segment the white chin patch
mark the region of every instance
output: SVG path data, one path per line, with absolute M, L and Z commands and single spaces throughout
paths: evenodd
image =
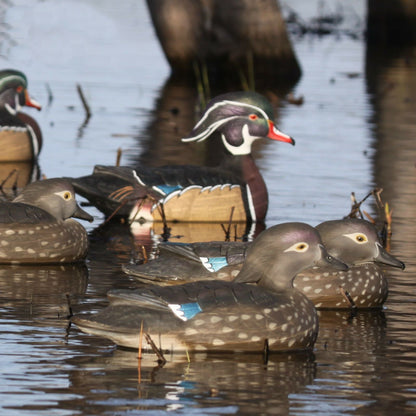
M 259 139 L 259 137 L 251 136 L 248 129 L 248 125 L 246 124 L 245 124 L 242 129 L 242 135 L 243 143 L 239 146 L 233 146 L 228 143 L 224 135 L 222 135 L 222 140 L 224 144 L 224 145 L 229 152 L 234 155 L 246 155 L 251 153 L 251 150 L 252 144 L 255 140 Z

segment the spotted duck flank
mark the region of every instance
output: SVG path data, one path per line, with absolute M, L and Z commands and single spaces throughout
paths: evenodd
M 292 285 L 294 276 L 302 270 L 313 265 L 329 264 L 340 269 L 346 269 L 346 265 L 328 255 L 315 228 L 303 223 L 283 223 L 270 228 L 260 234 L 248 251 L 246 262 L 237 278 L 233 282 L 215 281 L 202 281 L 167 287 L 155 286 L 133 290 L 113 290 L 108 293 L 109 306 L 100 312 L 89 316 L 77 315 L 71 319 L 82 331 L 111 339 L 119 345 L 139 349 L 140 329 L 143 322 L 143 330 L 161 349 L 174 352 L 195 351 L 263 351 L 265 347 L 272 351 L 283 351 L 309 349 L 314 345 L 318 331 L 318 321 L 316 309 L 311 301 Z
M 138 221 L 162 221 L 162 210 L 167 221 L 195 222 L 229 222 L 230 218 L 235 222 L 260 222 L 264 221 L 268 206 L 268 195 L 266 186 L 251 154 L 252 143 L 257 140 L 263 138 L 294 144 L 294 140 L 278 130 L 273 122 L 273 109 L 269 101 L 262 95 L 252 92 L 233 92 L 216 97 L 207 106 L 201 118 L 188 137 L 181 139 L 185 142 L 199 142 L 219 136 L 227 155 L 221 165 L 215 168 L 189 165 L 176 165 L 153 168 L 140 166 L 134 169 L 127 167 L 96 166 L 92 175 L 72 179 L 76 192 L 85 197 L 107 216 L 113 215 L 129 217 Z
M 320 233 L 323 241 L 329 253 L 350 266 L 347 272 L 314 267 L 299 274 L 294 280 L 294 286 L 305 293 L 315 304 L 319 308 L 348 308 L 352 306 L 360 308 L 380 308 L 388 296 L 388 284 L 382 264 L 403 269 L 404 264 L 385 250 L 380 243 L 375 227 L 367 221 L 359 219 L 344 219 L 324 222 L 316 227 Z M 123 270 L 132 277 L 144 282 L 150 282 L 162 285 L 205 279 L 232 280 L 239 273 L 245 260 L 248 249 L 252 243 L 236 242 L 211 242 L 207 243 L 159 243 L 159 257 L 144 264 L 128 264 L 123 266 Z
M 405 269 L 405 264 L 387 252 L 383 247 L 378 237 L 376 228 L 369 222 L 359 219 L 344 219 L 323 222 L 316 227 L 320 234 L 330 254 L 340 259 L 350 267 L 347 271 L 334 271 L 324 267 L 314 267 L 299 274 L 294 281 L 294 285 L 311 299 L 315 304 L 317 308 L 381 308 L 388 296 L 388 282 L 382 267 L 384 265 Z
M 0 263 L 6 264 L 23 263 L 66 263 L 80 261 L 86 257 L 88 246 L 88 240 L 85 228 L 77 221 L 71 218 L 72 217 L 93 221 L 93 217 L 84 211 L 77 205 L 73 188 L 69 181 L 58 178 L 34 182 L 30 184 L 11 202 L 0 202 Z

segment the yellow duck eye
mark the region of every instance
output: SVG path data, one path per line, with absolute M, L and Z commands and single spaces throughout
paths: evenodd
M 292 251 L 299 252 L 304 252 L 308 250 L 309 246 L 306 242 L 300 242 L 294 244 L 285 250 L 283 251 L 286 252 Z
M 61 192 L 57 192 L 56 195 L 58 195 L 66 201 L 68 201 L 72 199 L 72 193 L 69 191 L 63 191 Z
M 345 234 L 343 235 L 349 238 L 355 242 L 359 244 L 363 244 L 368 242 L 368 239 L 366 235 L 362 233 L 354 233 L 350 234 Z

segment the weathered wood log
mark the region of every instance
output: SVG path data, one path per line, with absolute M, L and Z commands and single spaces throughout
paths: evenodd
M 290 41 L 280 9 L 276 0 L 147 0 L 149 11 L 160 43 L 175 76 L 194 76 L 196 72 L 206 73 L 210 83 L 233 83 L 258 87 L 267 88 L 289 83 L 296 83 L 300 76 L 301 71 Z

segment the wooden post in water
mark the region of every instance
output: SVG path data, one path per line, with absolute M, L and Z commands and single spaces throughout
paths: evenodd
M 286 30 L 285 24 L 277 0 L 146 0 L 156 33 L 174 76 L 183 77 L 195 76 L 196 72 L 207 75 L 211 85 L 237 83 L 242 87 L 270 88 L 283 84 L 294 83 L 298 81 L 301 71 Z

